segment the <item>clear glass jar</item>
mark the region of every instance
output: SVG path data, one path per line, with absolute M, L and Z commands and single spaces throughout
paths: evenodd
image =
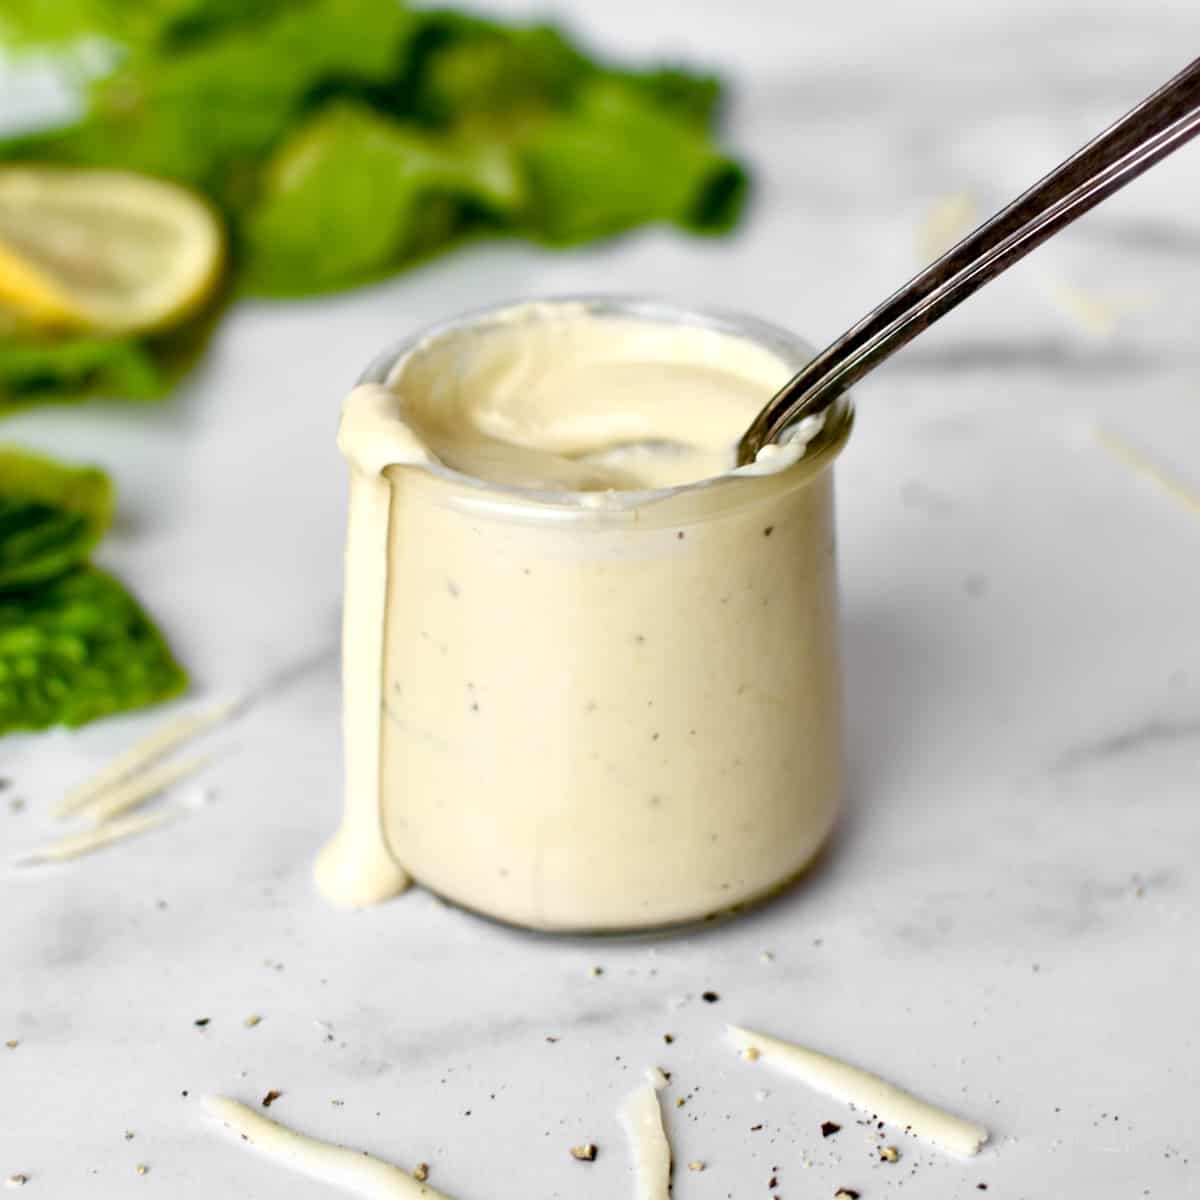
M 831 466 L 853 422 L 849 403 L 834 409 L 800 460 L 774 474 L 732 475 L 680 487 L 616 495 L 613 503 L 589 507 L 576 496 L 529 492 L 483 482 L 434 463 L 379 467 L 374 492 L 353 481 L 347 563 L 346 662 L 347 808 L 344 826 L 318 867 L 329 892 L 359 903 L 396 891 L 405 873 L 449 901 L 502 921 L 558 932 L 630 932 L 708 919 L 768 896 L 796 878 L 817 854 L 836 819 L 841 781 L 840 690 Z M 797 370 L 812 352 L 796 338 L 760 322 L 638 301 L 585 300 L 589 314 L 700 327 L 751 341 Z M 401 343 L 374 361 L 362 382 L 390 383 L 409 351 L 431 339 L 467 336 L 491 312 L 463 317 Z M 356 522 L 373 504 L 383 542 L 356 535 Z

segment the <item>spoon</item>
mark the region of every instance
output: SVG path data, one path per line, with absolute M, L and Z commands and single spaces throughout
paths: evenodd
M 799 419 L 821 415 L 850 387 L 897 350 L 1054 234 L 1200 133 L 1200 63 L 1198 59 L 957 244 L 818 354 L 775 394 L 750 425 L 738 445 L 738 465 L 746 465 Z

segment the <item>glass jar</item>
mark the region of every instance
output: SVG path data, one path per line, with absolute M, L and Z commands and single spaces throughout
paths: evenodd
M 367 904 L 399 890 L 410 877 L 455 904 L 516 925 L 561 932 L 630 932 L 709 919 L 771 895 L 798 876 L 818 852 L 836 819 L 841 781 L 840 692 L 832 465 L 850 430 L 849 402 L 834 408 L 799 460 L 773 473 L 734 474 L 674 488 L 613 494 L 602 504 L 486 483 L 433 462 L 394 465 L 396 420 L 384 410 L 358 421 L 353 445 L 342 443 L 353 468 L 347 554 L 344 695 L 347 793 L 344 825 L 318 863 L 318 882 L 334 900 Z M 811 353 L 793 336 L 759 322 L 639 301 L 573 300 L 590 314 L 714 330 L 770 351 L 791 372 Z M 504 309 L 452 320 L 376 358 L 362 382 L 393 383 L 414 346 L 466 336 Z

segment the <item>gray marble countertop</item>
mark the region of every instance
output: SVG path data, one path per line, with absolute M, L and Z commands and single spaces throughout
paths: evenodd
M 5 420 L 4 437 L 106 465 L 121 484 L 120 522 L 102 558 L 134 583 L 194 671 L 197 697 L 217 697 L 307 664 L 217 742 L 226 752 L 185 799 L 209 799 L 170 829 L 61 869 L 0 870 L 0 1177 L 24 1171 L 33 1197 L 316 1198 L 330 1193 L 224 1141 L 199 1111 L 197 1096 L 217 1090 L 253 1101 L 274 1087 L 279 1119 L 409 1165 L 428 1160 L 434 1184 L 460 1199 L 633 1196 L 617 1105 L 649 1063 L 673 1071 L 666 1118 L 679 1161 L 705 1159 L 707 1171 L 677 1175 L 679 1198 L 912 1196 L 1116 1199 L 1200 1195 L 1197 909 L 1200 885 L 1200 509 L 1105 447 L 1115 437 L 1200 494 L 1200 345 L 1197 341 L 1200 149 L 1182 152 L 976 298 L 860 387 L 860 425 L 837 471 L 851 781 L 837 843 L 805 884 L 760 912 L 704 933 L 650 942 L 576 942 L 522 937 L 455 912 L 420 892 L 352 916 L 327 910 L 310 886 L 311 858 L 337 822 L 340 786 L 336 652 L 345 479 L 333 438 L 339 395 L 376 349 L 432 318 L 520 294 L 636 290 L 759 313 L 822 342 L 919 266 L 920 230 L 951 195 L 985 214 L 1184 63 L 1200 44 L 1194 3 L 799 4 L 567 3 L 551 4 L 598 44 L 631 56 L 682 52 L 739 80 L 730 137 L 757 165 L 756 205 L 737 237 L 707 242 L 660 230 L 565 255 L 518 245 L 478 246 L 381 285 L 319 302 L 240 305 L 197 372 L 168 405 L 45 409 Z M 898 1135 L 900 1163 L 881 1164 L 845 1108 L 737 1059 L 720 1036 L 724 1020 L 754 1025 L 851 1058 L 990 1126 L 993 1144 L 963 1164 Z M 27 806 L 0 810 L 5 862 L 50 834 L 49 806 L 61 791 L 164 717 L 160 712 L 65 734 L 3 740 L 0 768 Z M 595 1164 L 571 1161 L 569 1145 L 598 1143 Z

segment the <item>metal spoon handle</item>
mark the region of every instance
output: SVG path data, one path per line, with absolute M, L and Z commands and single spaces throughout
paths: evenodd
M 845 390 L 883 360 L 1044 241 L 1200 132 L 1200 62 L 1200 58 L 956 245 L 817 355 L 773 397 L 741 439 L 738 462 L 746 463 L 796 419 L 826 410 Z

